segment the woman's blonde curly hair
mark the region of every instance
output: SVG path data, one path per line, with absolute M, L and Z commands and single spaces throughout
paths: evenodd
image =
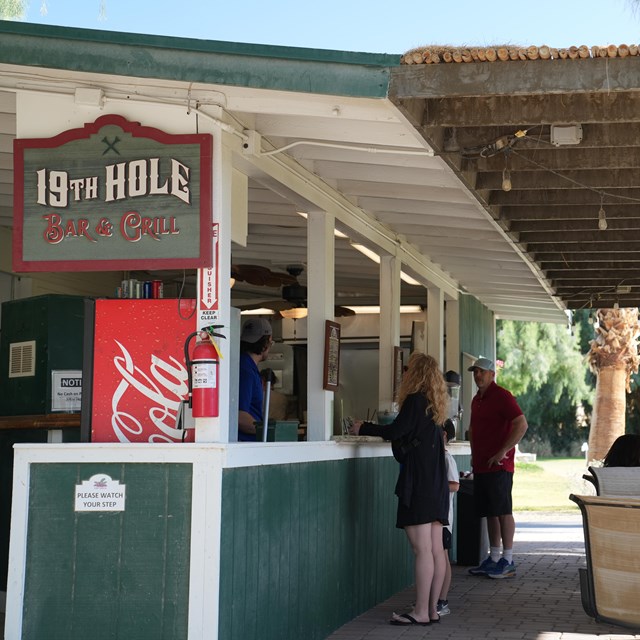
M 415 393 L 423 393 L 427 399 L 429 408 L 436 424 L 442 425 L 448 416 L 449 396 L 446 383 L 437 361 L 431 356 L 414 351 L 409 358 L 407 370 L 404 375 L 398 393 L 398 402 L 401 407 L 408 395 Z

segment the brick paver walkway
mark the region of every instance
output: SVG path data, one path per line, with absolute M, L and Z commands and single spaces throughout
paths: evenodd
M 581 604 L 578 568 L 586 566 L 581 516 L 576 511 L 576 515 L 530 514 L 516 514 L 517 528 L 514 559 L 517 565 L 518 575 L 513 579 L 495 580 L 467 575 L 467 567 L 454 566 L 452 587 L 449 596 L 451 614 L 442 618 L 442 623 L 425 627 L 398 627 L 389 625 L 388 621 L 393 611 L 400 612 L 408 610 L 415 597 L 411 588 L 397 594 L 334 632 L 327 640 L 415 640 L 426 638 L 437 640 L 587 640 L 604 639 L 615 640 L 640 639 L 633 631 L 611 625 L 597 623 L 585 614 Z

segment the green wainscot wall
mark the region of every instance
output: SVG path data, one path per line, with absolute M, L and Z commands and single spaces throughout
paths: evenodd
M 471 295 L 461 295 L 459 301 L 460 343 L 460 351 L 476 356 L 482 355 L 492 359 L 495 351 L 495 321 L 494 314 Z
M 118 638 L 129 640 L 186 640 L 188 620 L 192 466 L 188 464 L 107 464 L 33 463 L 31 467 L 28 512 L 28 526 L 22 640 L 110 640 Z M 75 487 L 96 474 L 106 474 L 126 486 L 125 510 L 118 512 L 75 512 Z
M 226 469 L 223 474 L 219 639 L 224 640 L 321 640 L 348 621 L 411 584 L 413 580 L 413 559 L 404 531 L 395 528 L 397 502 L 394 491 L 398 470 L 397 463 L 390 457 Z

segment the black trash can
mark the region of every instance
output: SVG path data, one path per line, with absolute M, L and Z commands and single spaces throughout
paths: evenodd
M 456 532 L 457 552 L 456 557 L 458 565 L 473 566 L 479 565 L 486 557 L 488 550 L 488 535 L 486 525 L 486 518 L 477 517 L 475 511 L 473 478 L 461 478 L 459 491 L 457 493 L 457 509 Z

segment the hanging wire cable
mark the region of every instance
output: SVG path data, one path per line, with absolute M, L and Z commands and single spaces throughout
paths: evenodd
M 540 129 L 541 135 L 543 125 L 537 125 L 526 129 L 519 129 L 512 134 L 508 134 L 500 137 L 488 144 L 472 147 L 462 148 L 460 156 L 467 159 L 489 158 L 504 152 L 505 156 L 512 153 L 533 166 L 550 173 L 580 188 L 594 192 L 602 197 L 613 198 L 635 202 L 640 202 L 640 198 L 604 191 L 596 187 L 589 186 L 570 177 L 557 170 L 550 168 L 518 151 L 514 144 L 518 142 L 528 142 L 556 147 L 550 141 L 544 140 L 540 137 L 533 139 L 527 135 L 535 129 Z
M 510 152 L 527 162 L 538 168 L 553 174 L 568 182 L 573 184 L 583 189 L 591 191 L 603 197 L 612 198 L 616 198 L 633 202 L 640 202 L 640 198 L 632 197 L 605 191 L 582 183 L 554 169 L 544 166 L 543 164 L 532 159 L 512 148 Z

